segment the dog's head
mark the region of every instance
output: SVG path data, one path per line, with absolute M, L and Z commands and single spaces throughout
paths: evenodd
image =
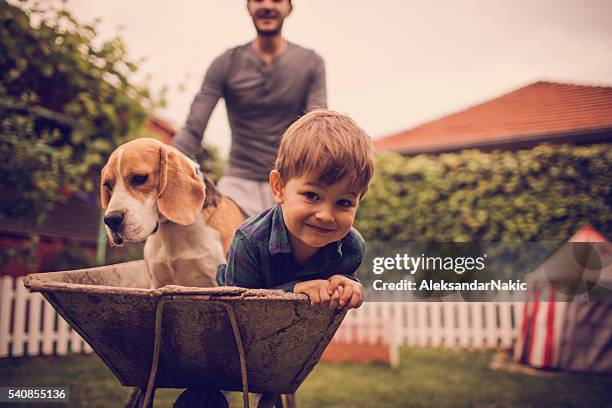
M 182 225 L 192 224 L 202 209 L 205 196 L 204 184 L 197 175 L 190 160 L 174 148 L 154 139 L 140 138 L 129 142 L 118 147 L 111 155 L 101 173 L 100 195 L 102 207 L 106 210 L 104 218 L 107 233 L 112 244 L 118 246 L 128 242 L 141 242 L 156 231 L 160 222 L 167 220 Z

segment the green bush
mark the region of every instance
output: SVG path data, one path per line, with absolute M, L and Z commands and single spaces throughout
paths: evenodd
M 386 241 L 453 242 L 497 242 L 566 241 L 584 224 L 589 223 L 609 238 L 612 231 L 612 150 L 608 143 L 583 147 L 563 145 L 542 145 L 530 150 L 485 152 L 470 150 L 437 156 L 423 155 L 408 158 L 392 153 L 379 154 L 376 159 L 376 171 L 368 193 L 360 207 L 356 226 L 366 239 Z
M 63 191 L 87 191 L 97 194 L 99 172 L 108 156 L 116 146 L 138 135 L 150 112 L 157 105 L 146 86 L 136 85 L 132 78 L 138 66 L 129 60 L 124 44 L 119 38 L 103 43 L 96 41 L 96 25 L 86 25 L 78 22 L 61 2 L 16 2 L 10 3 L 0 0 L 0 156 L 0 189 L 4 194 L 0 203 L 0 217 L 23 217 L 42 222 L 55 203 L 64 199 Z
M 61 1 L 35 2 L 10 2 L 0 0 L 0 158 L 0 219 L 24 218 L 41 224 L 57 202 L 64 201 L 70 191 L 87 191 L 97 196 L 100 168 L 116 146 L 142 134 L 143 127 L 154 108 L 163 103 L 162 97 L 154 98 L 145 84 L 136 84 L 133 77 L 139 66 L 129 59 L 124 45 L 119 37 L 103 43 L 96 38 L 96 21 L 91 25 L 78 22 Z M 0 250 L 0 265 L 4 265 L 10 258 L 31 266 L 36 264 L 35 249 L 39 237 L 34 236 L 22 250 Z M 92 262 L 88 257 L 79 255 L 79 248 L 70 246 L 58 255 L 58 265 L 84 266 Z

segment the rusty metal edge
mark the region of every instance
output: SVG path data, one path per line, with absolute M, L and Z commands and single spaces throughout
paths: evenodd
M 325 349 L 332 339 L 347 313 L 347 310 L 341 310 L 332 319 L 326 331 L 326 335 L 321 340 L 313 351 L 310 357 L 307 359 L 302 368 L 296 375 L 291 382 L 296 384 L 295 388 L 290 393 L 294 393 L 299 387 L 308 375 L 318 363 Z
M 247 300 L 262 298 L 269 300 L 308 300 L 306 295 L 290 293 L 279 290 L 265 289 L 253 289 L 227 286 L 223 287 L 202 288 L 188 287 L 176 285 L 170 285 L 157 289 L 129 288 L 101 285 L 95 285 L 61 282 L 52 280 L 55 276 L 75 273 L 75 274 L 119 266 L 125 268 L 131 264 L 140 266 L 143 261 L 132 261 L 129 262 L 106 266 L 65 271 L 37 273 L 27 275 L 24 280 L 24 285 L 33 292 L 53 291 L 72 292 L 83 292 L 95 294 L 109 294 L 132 295 L 150 297 L 158 297 L 170 295 L 204 295 L 219 298 L 223 297 L 234 298 L 238 297 Z

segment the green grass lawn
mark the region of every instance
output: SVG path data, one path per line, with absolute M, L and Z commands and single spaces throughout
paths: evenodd
M 612 376 L 569 374 L 541 377 L 490 369 L 490 363 L 494 353 L 487 351 L 456 351 L 433 349 L 406 348 L 402 350 L 400 369 L 392 369 L 380 364 L 351 365 L 347 364 L 319 364 L 297 392 L 298 408 L 331 407 L 515 407 L 609 407 L 612 400 Z M 71 407 L 120 407 L 127 394 L 103 363 L 94 355 L 88 356 L 72 355 L 63 357 L 0 359 L 0 386 L 13 385 L 49 385 L 70 387 Z M 154 407 L 170 407 L 181 390 L 157 390 Z M 26 404 L 0 405 L 5 406 L 24 407 Z

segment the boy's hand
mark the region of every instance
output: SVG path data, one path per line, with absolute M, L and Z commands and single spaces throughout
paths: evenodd
M 334 275 L 328 279 L 329 283 L 328 291 L 334 293 L 338 292 L 340 295 L 338 302 L 341 307 L 345 307 L 346 309 L 357 308 L 363 303 L 363 290 L 361 284 L 343 275 Z
M 310 298 L 311 304 L 323 307 L 328 307 L 331 309 L 337 308 L 340 298 L 340 294 L 337 290 L 329 291 L 330 282 L 327 280 L 318 279 L 295 283 L 293 292 L 296 293 L 306 294 Z

